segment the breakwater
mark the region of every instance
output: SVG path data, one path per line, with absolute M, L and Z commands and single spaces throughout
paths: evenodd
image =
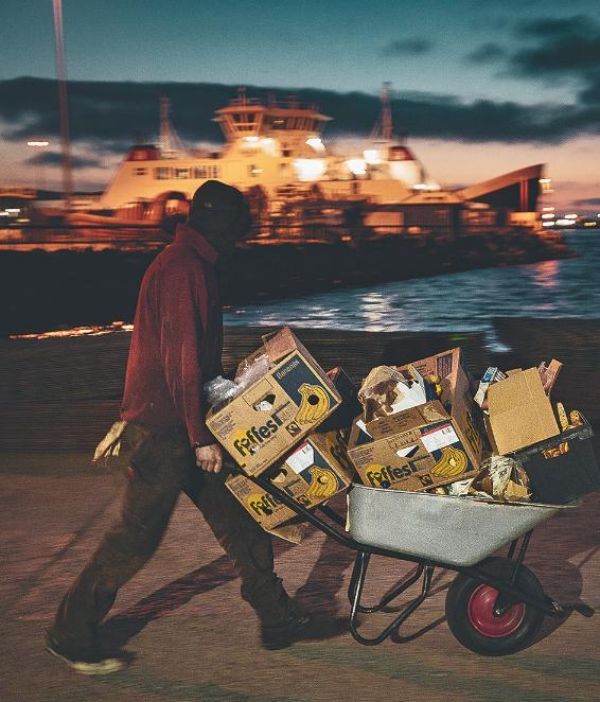
M 421 235 L 391 235 L 374 237 L 353 243 L 344 242 L 267 240 L 244 245 L 220 266 L 224 305 L 237 305 L 308 294 L 346 286 L 364 286 L 378 283 L 495 266 L 504 266 L 568 257 L 571 253 L 560 235 L 547 232 L 539 235 L 519 230 L 507 230 L 448 237 Z M 68 243 L 39 245 L 27 244 L 27 251 L 18 245 L 0 244 L 0 291 L 3 307 L 0 323 L 0 335 L 84 324 L 104 324 L 115 320 L 132 321 L 141 278 L 148 265 L 161 249 L 157 244 L 115 248 L 108 246 L 83 248 L 80 236 L 76 248 L 70 248 Z

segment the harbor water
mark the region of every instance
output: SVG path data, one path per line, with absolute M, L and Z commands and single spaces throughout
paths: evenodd
M 589 232 L 572 230 L 566 236 L 569 247 L 579 255 L 573 258 L 507 267 L 482 269 L 388 283 L 362 288 L 342 289 L 309 296 L 231 308 L 225 313 L 225 325 L 274 326 L 288 324 L 303 327 L 336 328 L 378 332 L 389 331 L 485 331 L 490 349 L 502 350 L 494 334 L 492 319 L 498 317 L 555 318 L 600 318 L 600 236 Z

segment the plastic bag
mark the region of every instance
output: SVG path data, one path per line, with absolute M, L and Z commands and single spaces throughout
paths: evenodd
M 235 396 L 237 389 L 236 383 L 229 379 L 227 379 L 222 376 L 218 376 L 204 384 L 204 392 L 207 403 L 212 407 L 221 403 L 229 401 Z
M 238 371 L 234 380 L 227 379 L 222 376 L 218 376 L 205 384 L 203 388 L 205 398 L 209 406 L 215 411 L 221 408 L 239 395 L 265 375 L 269 370 L 269 360 L 266 354 L 263 354 L 247 359 L 240 364 Z
M 266 353 L 261 354 L 244 360 L 238 368 L 234 381 L 238 389 L 237 394 L 239 394 L 252 385 L 267 374 L 270 368 L 270 364 L 269 359 Z

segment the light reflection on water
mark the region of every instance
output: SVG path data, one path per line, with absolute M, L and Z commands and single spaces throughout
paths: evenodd
M 580 254 L 578 258 L 501 268 L 478 270 L 383 284 L 366 288 L 344 289 L 298 298 L 237 307 L 225 312 L 225 323 L 233 325 L 279 325 L 288 324 L 307 327 L 326 327 L 372 331 L 483 331 L 487 333 L 489 346 L 498 348 L 491 321 L 495 317 L 563 317 L 600 318 L 600 236 L 584 232 L 573 232 L 567 235 L 570 246 Z

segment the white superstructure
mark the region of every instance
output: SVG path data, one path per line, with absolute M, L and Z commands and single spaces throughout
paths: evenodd
M 328 152 L 321 136 L 322 128 L 331 118 L 320 113 L 315 106 L 303 105 L 291 98 L 284 102 L 249 99 L 242 90 L 239 97 L 217 111 L 214 118 L 222 129 L 226 142 L 220 151 L 185 150 L 170 127 L 167 102 L 161 103 L 161 135 L 158 145 L 139 145 L 131 148 L 100 200 L 99 208 L 115 210 L 140 200 L 153 200 L 171 191 L 189 198 L 206 179 L 219 179 L 244 191 L 261 191 L 268 203 L 272 202 L 288 190 L 307 190 L 317 185 L 324 197 L 362 196 L 378 203 L 395 203 L 417 192 L 440 190 L 439 186 L 427 178 L 423 167 L 407 146 L 394 141 L 391 131 L 391 117 L 385 92 L 381 123 L 383 127 L 363 153 L 343 157 Z

